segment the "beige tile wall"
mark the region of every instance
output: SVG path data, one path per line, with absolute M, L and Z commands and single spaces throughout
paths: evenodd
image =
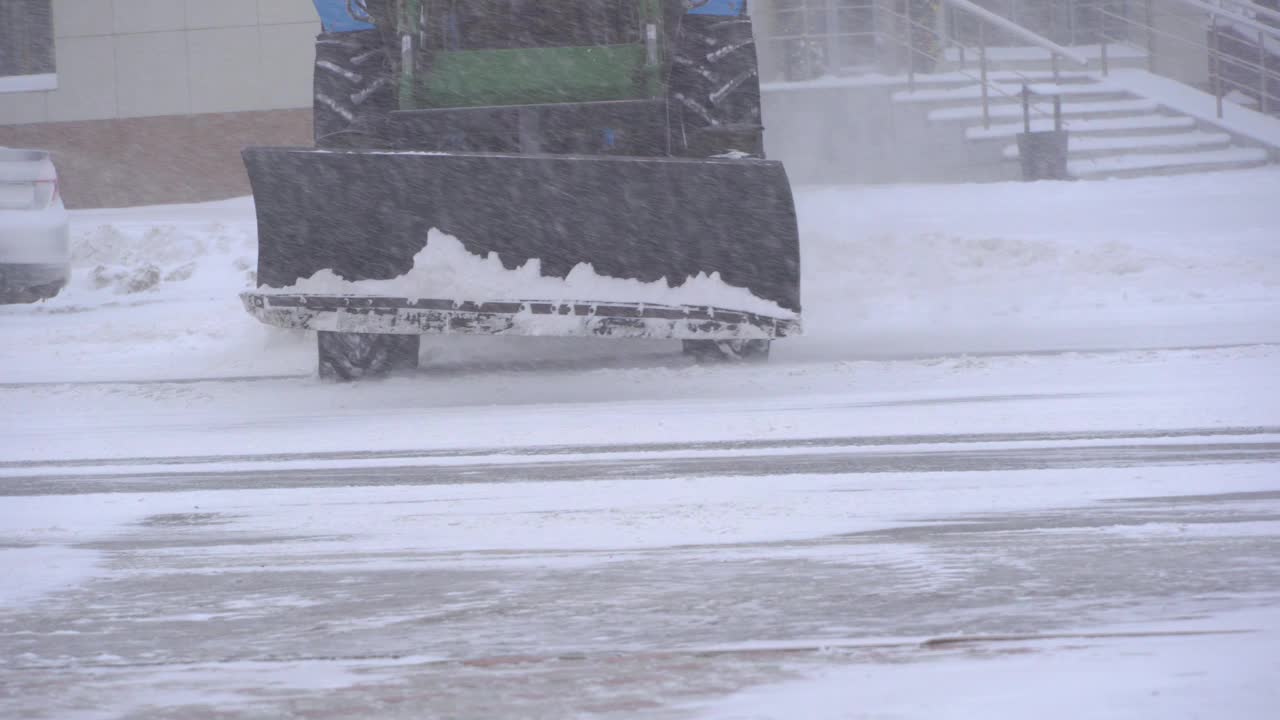
M 258 16 L 258 0 L 217 0 L 213 2 L 206 0 L 186 0 L 186 27 L 192 29 L 238 27 L 246 25 L 250 19 L 256 24 Z
M 197 113 L 229 112 L 262 109 L 265 95 L 262 84 L 262 54 L 259 27 L 218 27 L 187 32 L 188 71 L 190 94 L 190 111 Z
M 55 34 L 59 37 L 73 37 L 109 34 L 114 31 L 114 9 L 113 0 L 53 0 L 52 7 L 54 15 Z
M 188 59 L 188 39 L 184 32 L 151 32 L 135 34 L 119 35 L 115 36 L 117 117 L 140 117 L 162 115 L 184 114 L 190 111 L 190 101 Z
M 80 36 L 59 38 L 56 45 L 56 64 L 59 71 L 59 85 L 57 90 L 47 94 L 46 112 L 50 116 L 69 121 L 113 118 L 117 116 L 118 108 L 116 84 L 116 59 L 115 42 L 111 36 Z
M 59 89 L 36 93 L 0 93 L 0 125 L 310 107 L 313 42 L 320 25 L 311 0 L 53 0 Z

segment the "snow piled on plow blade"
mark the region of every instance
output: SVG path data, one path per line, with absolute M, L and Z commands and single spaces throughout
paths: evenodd
M 322 270 L 285 288 L 263 290 L 268 293 L 450 299 L 460 301 L 523 300 L 647 303 L 728 308 L 780 318 L 796 317 L 796 313 L 755 295 L 748 290 L 725 283 L 718 272 L 696 274 L 673 288 L 668 279 L 646 282 L 600 275 L 590 263 L 579 263 L 563 278 L 543 275 L 541 259 L 533 258 L 514 269 L 506 269 L 495 252 L 482 257 L 471 252 L 456 238 L 433 229 L 428 234 L 427 245 L 413 258 L 413 268 L 403 275 L 387 280 L 346 281 L 331 270 Z

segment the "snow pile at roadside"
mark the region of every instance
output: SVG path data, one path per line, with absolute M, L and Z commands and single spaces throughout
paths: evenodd
M 797 191 L 802 247 L 804 338 L 778 345 L 783 356 L 819 358 L 922 353 L 1249 343 L 1280 339 L 1280 171 L 1266 170 L 1101 182 L 988 184 L 810 189 Z
M 462 301 L 528 300 L 650 303 L 668 305 L 708 306 L 747 311 L 778 317 L 793 317 L 794 313 L 756 296 L 746 289 L 729 285 L 716 273 L 695 275 L 673 288 L 669 279 L 649 282 L 598 275 L 591 264 L 579 263 L 563 278 L 543 276 L 540 259 L 532 259 L 516 269 L 506 269 L 495 252 L 483 257 L 470 252 L 457 238 L 432 229 L 423 249 L 414 257 L 414 268 L 398 278 L 384 280 L 347 281 L 327 269 L 276 292 L 450 299 Z
M 1250 171 L 1101 182 L 809 188 L 796 188 L 802 255 L 802 315 L 806 335 L 775 344 L 775 362 L 840 360 L 908 355 L 1280 343 L 1280 168 Z M 6 341 L 0 348 L 0 367 L 7 382 L 213 377 L 314 372 L 314 346 L 307 333 L 264 327 L 245 312 L 236 295 L 251 286 L 256 259 L 256 224 L 250 198 L 219 203 L 72 212 L 75 274 L 71 286 L 49 303 L 0 306 Z M 582 274 L 568 281 L 540 277 L 534 262 L 515 272 L 466 251 L 441 235 L 419 260 L 447 260 L 421 276 L 383 282 L 389 295 L 514 295 L 502 277 L 517 285 L 546 283 L 546 298 L 689 302 L 738 306 L 748 298 L 721 299 L 724 285 L 706 277 L 677 289 Z M 589 357 L 608 365 L 639 355 L 675 352 L 667 343 L 607 340 L 447 337 L 423 344 L 428 363 L 575 363 Z M 412 281 L 432 290 L 388 291 L 387 287 Z M 606 280 L 619 294 L 606 294 L 592 284 Z M 459 262 L 472 270 L 449 275 Z
M 256 225 L 252 200 L 242 199 L 200 204 L 71 211 L 72 275 L 69 285 L 54 299 L 31 305 L 0 305 L 0 324 L 7 342 L 0 346 L 0 381 L 28 382 L 156 379 L 304 373 L 314 366 L 314 348 L 305 333 L 280 331 L 263 326 L 245 313 L 237 293 L 252 286 L 256 260 Z
M 190 296 L 196 288 L 217 292 L 240 287 L 252 287 L 256 262 L 256 235 L 251 202 L 246 198 L 225 202 L 195 205 L 73 212 L 72 216 L 72 283 L 51 305 L 66 303 L 93 304 L 122 301 L 121 296 L 150 294 Z
M 113 295 L 129 295 L 165 289 L 172 284 L 186 282 L 198 274 L 205 276 L 216 274 L 218 280 L 237 280 L 250 287 L 253 280 L 253 248 L 245 246 L 248 239 L 243 231 L 233 231 L 221 223 L 211 223 L 206 226 L 192 229 L 169 225 L 131 227 L 108 224 L 78 230 L 73 240 L 73 289 L 82 292 L 100 291 Z

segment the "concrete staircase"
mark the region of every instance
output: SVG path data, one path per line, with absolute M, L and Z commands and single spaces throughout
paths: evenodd
M 984 125 L 981 84 L 968 73 L 949 73 L 919 77 L 914 89 L 901 88 L 892 93 L 893 103 L 917 108 L 926 115 L 928 123 L 944 132 L 954 132 L 958 125 L 975 156 L 993 157 L 1004 163 L 1010 179 L 1020 174 L 1016 136 L 1024 130 L 1021 90 L 1024 83 L 1034 92 L 1043 96 L 1061 95 L 1064 126 L 1070 132 L 1069 171 L 1076 178 L 1091 179 L 1161 175 L 1254 167 L 1269 163 L 1270 153 L 1201 120 L 1167 109 L 1158 103 L 1112 87 L 1094 73 L 1064 72 L 1057 75 L 1032 62 L 1024 68 L 1014 68 L 1007 62 L 989 76 L 989 125 Z M 1042 98 L 1033 104 L 1032 130 L 1053 130 L 1052 101 Z

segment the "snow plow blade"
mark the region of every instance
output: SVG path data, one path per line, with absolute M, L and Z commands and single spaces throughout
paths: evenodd
M 708 159 L 414 152 L 288 148 L 247 148 L 243 154 L 255 198 L 259 236 L 258 285 L 282 289 L 327 268 L 346 280 L 388 280 L 410 271 L 432 228 L 455 237 L 475 254 L 497 253 L 509 270 L 540 258 L 543 276 L 564 277 L 578 263 L 590 263 L 599 275 L 652 282 L 664 278 L 675 284 L 700 273 L 718 273 L 725 283 L 743 288 L 794 313 L 800 312 L 799 251 L 794 203 L 783 166 L 778 162 L 749 159 Z

